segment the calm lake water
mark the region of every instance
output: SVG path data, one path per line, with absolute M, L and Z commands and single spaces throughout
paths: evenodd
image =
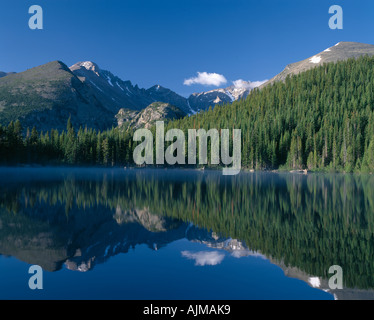
M 48 168 L 0 168 L 0 299 L 239 299 L 374 299 L 374 176 L 273 173 L 242 173 L 236 176 L 226 177 L 220 172 L 181 170 L 144 170 Z M 30 265 L 40 265 L 43 270 L 43 290 L 31 290 L 28 285 L 31 276 L 28 272 Z M 327 272 L 332 265 L 342 266 L 344 289 L 331 290 L 328 282 L 331 275 Z

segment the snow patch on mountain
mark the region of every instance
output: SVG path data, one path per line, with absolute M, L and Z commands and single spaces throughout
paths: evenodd
M 100 77 L 100 72 L 99 74 L 100 69 L 99 69 L 98 65 L 91 61 L 85 61 L 83 62 L 79 62 L 72 66 L 70 69 L 75 70 L 80 69 L 78 68 L 83 68 L 89 71 L 91 71 L 95 73 L 96 75 Z
M 92 81 L 90 79 L 90 83 L 95 87 L 102 92 L 104 91 L 99 87 Z
M 109 84 L 113 87 L 114 87 L 114 86 L 111 81 L 111 78 L 108 76 L 107 75 L 107 80 Z
M 228 95 L 232 102 L 236 100 L 234 96 L 233 96 L 229 90 L 227 90 L 224 92 Z
M 116 85 L 123 91 L 125 90 L 120 86 L 118 82 L 116 82 Z
M 196 115 L 197 111 L 193 110 L 191 107 L 189 100 L 187 98 L 187 104 L 189 108 L 190 112 L 190 114 L 194 115 L 195 113 Z
M 313 57 L 309 60 L 311 63 L 317 64 L 320 63 L 321 59 L 321 57 L 319 56 L 315 56 Z
M 246 89 L 253 89 L 260 86 L 261 85 L 267 81 L 269 80 L 257 81 L 245 81 L 241 79 L 238 80 L 234 81 L 233 82 L 233 86 L 234 84 L 235 88 L 241 89 L 245 88 Z

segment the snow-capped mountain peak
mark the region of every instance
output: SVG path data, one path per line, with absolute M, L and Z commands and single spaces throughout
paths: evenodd
M 205 110 L 211 106 L 213 107 L 217 104 L 224 104 L 231 103 L 240 99 L 246 98 L 251 91 L 255 88 L 266 82 L 268 80 L 262 81 L 245 81 L 240 79 L 240 80 L 233 81 L 233 85 L 225 88 L 214 89 L 206 92 L 202 92 L 193 94 L 188 98 L 189 104 L 194 110 Z
M 91 71 L 95 73 L 98 76 L 100 76 L 99 71 L 100 73 L 100 69 L 97 64 L 91 61 L 82 61 L 84 62 L 79 62 L 70 67 L 70 70 L 73 71 L 78 70 L 83 68 L 87 70 L 87 71 Z
M 89 61 L 84 61 L 86 62 L 81 62 L 79 65 L 87 69 L 88 70 L 94 70 L 99 69 L 97 65 L 93 62 Z

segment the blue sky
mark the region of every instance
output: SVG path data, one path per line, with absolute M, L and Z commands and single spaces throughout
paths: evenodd
M 191 93 L 209 90 L 216 87 L 196 84 L 185 86 L 183 80 L 196 76 L 198 72 L 216 73 L 225 77 L 228 86 L 237 79 L 257 81 L 271 78 L 282 70 L 287 64 L 305 59 L 341 41 L 354 41 L 374 44 L 374 0 L 273 0 L 269 1 L 233 0 L 137 0 L 133 1 L 121 0 L 1 0 L 0 38 L 0 71 L 21 71 L 54 60 L 61 60 L 69 66 L 79 61 L 91 60 L 123 79 L 145 88 L 159 84 L 185 96 Z M 330 16 L 327 9 L 334 4 L 341 5 L 344 12 L 344 30 L 329 30 L 328 23 Z M 39 4 L 44 10 L 44 30 L 29 30 L 29 6 Z

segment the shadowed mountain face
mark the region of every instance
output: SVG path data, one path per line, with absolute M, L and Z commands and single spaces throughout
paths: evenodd
M 90 88 L 86 86 L 74 75 L 66 65 L 58 61 L 54 61 L 38 67 L 30 69 L 24 72 L 10 75 L 0 78 L 0 124 L 6 125 L 11 121 L 20 120 L 24 128 L 34 126 L 40 130 L 48 130 L 52 128 L 61 129 L 66 128 L 67 119 L 71 117 L 72 124 L 77 127 L 82 126 L 94 127 L 101 129 L 107 128 L 113 124 L 113 118 L 96 97 Z
M 92 89 L 99 100 L 112 114 L 117 114 L 120 109 L 136 110 L 138 111 L 144 109 L 154 102 L 163 102 L 172 104 L 187 114 L 189 111 L 186 99 L 182 97 L 170 90 L 157 85 L 147 89 L 140 89 L 136 84 L 134 87 L 130 81 L 124 81 L 114 75 L 110 72 L 99 68 L 95 63 L 88 61 L 84 62 L 80 62 L 70 67 L 71 71 L 84 83 Z
M 290 64 L 280 73 L 270 80 L 262 85 L 261 87 L 263 87 L 278 81 L 284 81 L 288 76 L 295 75 L 326 63 L 335 62 L 346 60 L 350 58 L 356 58 L 367 55 L 370 56 L 374 55 L 374 45 L 360 43 L 354 42 L 339 42 L 334 46 L 327 49 L 309 58 L 302 61 Z
M 147 96 L 146 90 L 140 89 L 136 86 L 133 86 L 130 81 L 124 81 L 114 75 L 110 72 L 105 70 L 101 70 L 95 63 L 88 61 L 73 64 L 70 69 L 80 80 L 94 91 L 97 98 L 111 114 L 116 114 L 120 108 L 125 108 L 133 110 L 140 110 L 144 108 L 153 101 Z
M 151 97 L 153 103 L 154 102 L 161 102 L 168 103 L 171 105 L 178 107 L 182 112 L 186 114 L 190 114 L 195 112 L 195 110 L 191 110 L 191 109 L 186 98 L 183 97 L 171 90 L 163 87 L 159 85 L 155 85 L 147 90 L 147 94 Z
M 8 73 L 0 71 L 0 78 L 4 77 L 11 74 L 16 74 L 13 72 Z

